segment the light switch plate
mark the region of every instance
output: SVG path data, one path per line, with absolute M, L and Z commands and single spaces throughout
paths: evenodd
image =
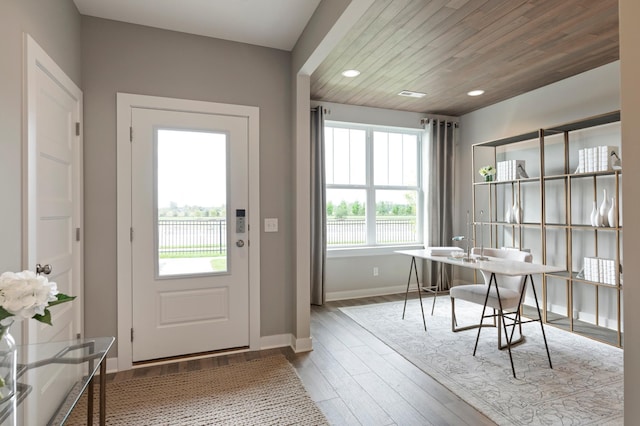
M 265 218 L 264 221 L 264 232 L 278 232 L 278 219 L 276 218 Z

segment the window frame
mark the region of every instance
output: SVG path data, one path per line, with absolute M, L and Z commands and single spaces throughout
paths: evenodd
M 334 189 L 351 189 L 364 190 L 366 194 L 366 243 L 362 245 L 326 246 L 328 257 L 345 257 L 379 255 L 392 253 L 399 249 L 424 248 L 424 212 L 423 208 L 424 196 L 424 165 L 422 160 L 424 139 L 424 131 L 420 129 L 355 123 L 325 120 L 325 128 L 335 128 L 365 131 L 365 184 L 325 184 L 325 190 Z M 373 154 L 374 140 L 373 136 L 374 132 L 379 132 L 415 135 L 417 140 L 416 149 L 416 185 L 374 185 L 374 161 Z M 375 193 L 380 190 L 410 190 L 416 192 L 416 232 L 417 240 L 411 243 L 391 244 L 378 243 L 376 239 L 376 214 Z

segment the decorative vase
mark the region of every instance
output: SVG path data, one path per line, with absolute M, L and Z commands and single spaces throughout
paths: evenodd
M 616 227 L 618 226 L 617 219 L 617 207 L 616 198 L 612 196 L 611 201 L 611 206 L 607 214 L 608 224 L 611 227 Z
M 607 196 L 607 190 L 603 188 L 604 197 L 599 209 L 599 214 L 601 217 L 601 221 L 600 226 L 608 226 L 608 212 L 611 206 L 610 205 Z
M 493 180 L 493 175 L 488 175 L 484 176 L 485 183 L 486 182 L 492 182 Z
M 512 218 L 514 223 L 520 224 L 521 222 L 522 217 L 522 212 L 519 203 L 516 198 L 516 200 L 512 208 Z
M 504 221 L 507 223 L 511 223 L 513 221 L 512 214 L 512 206 L 508 206 L 505 211 L 504 217 Z
M 9 331 L 12 322 L 7 325 L 0 324 L 0 404 L 7 401 L 15 395 L 16 389 L 17 354 L 15 341 Z
M 593 207 L 590 216 L 590 224 L 595 227 L 598 226 L 598 217 L 599 213 L 597 205 L 597 201 L 593 201 Z

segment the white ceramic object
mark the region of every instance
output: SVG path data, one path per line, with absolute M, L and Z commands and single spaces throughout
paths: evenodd
M 504 221 L 507 223 L 511 223 L 513 221 L 512 214 L 512 207 L 510 206 L 508 206 L 505 211 L 504 217 Z
M 608 222 L 608 226 L 612 227 L 616 227 L 618 226 L 617 219 L 617 207 L 616 198 L 612 196 L 611 201 L 611 205 L 608 212 L 607 216 Z
M 521 223 L 522 215 L 521 209 L 517 200 L 516 200 L 512 208 L 512 216 L 513 222 L 519 224 Z
M 599 226 L 599 220 L 598 215 L 599 217 L 599 212 L 596 201 L 594 201 L 592 211 L 590 215 L 590 222 L 591 226 Z
M 599 214 L 601 218 L 600 226 L 609 226 L 608 219 L 608 213 L 611 206 L 607 197 L 607 190 L 603 188 L 604 197 L 599 209 Z

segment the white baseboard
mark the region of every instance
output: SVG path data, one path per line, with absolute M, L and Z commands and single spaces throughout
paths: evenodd
M 261 350 L 290 346 L 295 353 L 311 351 L 313 349 L 312 344 L 312 338 L 297 339 L 293 334 L 280 334 L 282 335 L 265 336 L 261 338 Z
M 406 290 L 406 285 L 401 285 L 399 286 L 393 286 L 374 288 L 352 290 L 348 290 L 332 292 L 327 292 L 325 296 L 326 301 L 333 301 L 378 296 L 393 294 L 404 293 Z M 409 290 L 415 291 L 415 282 Z
M 295 353 L 299 353 L 312 351 L 313 349 L 312 342 L 312 338 L 311 337 L 302 339 L 295 339 L 292 335 L 292 344 L 291 346 Z
M 261 337 L 260 342 L 260 349 L 263 350 L 284 347 L 289 346 L 293 347 L 292 344 L 293 336 L 290 334 L 282 334 L 278 335 L 266 336 Z

